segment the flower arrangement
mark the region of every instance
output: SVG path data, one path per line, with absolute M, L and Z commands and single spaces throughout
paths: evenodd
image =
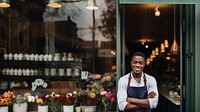
M 116 101 L 116 93 L 115 89 L 116 83 L 115 79 L 114 74 L 110 73 L 108 74 L 104 74 L 102 78 L 101 75 L 98 74 L 93 77 L 94 82 L 93 80 L 92 83 L 92 88 L 94 88 L 98 91 L 99 91 L 100 96 L 98 96 L 100 100 L 100 102 L 104 108 L 105 109 L 107 110 L 108 108 L 108 110 L 112 108 L 112 106 Z
M 116 101 L 116 95 L 112 92 L 110 91 L 108 92 L 103 89 L 102 89 L 100 93 L 102 97 L 101 101 L 103 105 L 105 110 L 110 110 L 112 107 L 113 103 L 117 102 Z
M 61 95 L 62 99 L 63 106 L 64 105 L 74 105 L 76 102 L 78 97 L 77 94 L 78 96 L 77 91 L 72 91 L 74 92 L 70 92 L 66 94 Z
M 4 92 L 4 93 L 0 95 L 0 106 L 8 106 L 12 104 L 12 100 L 15 98 L 15 94 L 14 96 L 13 92 L 7 91 L 9 92 Z
M 36 79 L 34 80 L 36 81 L 32 82 L 32 86 L 31 90 L 34 91 L 38 88 L 36 87 L 40 87 L 47 88 L 47 83 L 42 79 Z
M 62 105 L 62 99 L 61 95 L 54 92 L 53 91 L 50 95 L 46 95 L 46 97 L 48 100 L 48 105 L 50 108 L 52 112 L 56 112 L 60 110 Z
M 79 95 L 79 99 L 82 105 L 85 106 L 92 106 L 97 104 L 99 99 L 98 98 L 97 96 L 100 95 L 98 93 L 100 92 L 95 91 L 95 89 L 90 90 L 88 89 L 80 91 Z
M 22 103 L 35 102 L 35 97 L 33 96 L 29 93 L 25 93 L 24 95 L 16 95 L 16 96 L 12 101 L 12 103 L 17 103 L 18 104 Z
M 48 105 L 48 99 L 47 95 L 46 95 L 39 97 L 36 95 L 35 98 L 35 103 L 41 106 L 45 106 Z

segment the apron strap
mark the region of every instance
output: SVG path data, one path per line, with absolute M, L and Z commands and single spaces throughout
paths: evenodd
M 128 79 L 128 89 L 130 86 L 131 76 L 131 72 Z
M 146 90 L 147 88 L 146 77 L 145 72 L 143 77 L 144 79 L 144 86 Z
M 144 85 L 145 89 L 147 89 L 147 85 L 145 72 L 143 77 L 144 81 Z M 131 72 L 128 79 L 128 89 L 130 86 L 131 76 Z

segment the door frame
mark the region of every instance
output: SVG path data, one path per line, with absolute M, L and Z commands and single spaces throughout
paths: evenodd
M 198 37 L 200 37 L 200 33 L 199 32 L 200 28 L 199 24 L 194 24 L 196 23 L 200 23 L 200 4 L 200 0 L 176 0 L 176 3 L 172 0 L 150 0 L 152 1 L 146 0 L 116 0 L 116 29 L 117 35 L 116 44 L 117 56 L 116 60 L 117 72 L 117 81 L 121 76 L 125 74 L 125 43 L 125 39 L 124 30 L 125 32 L 124 22 L 120 15 L 122 15 L 125 13 L 122 11 L 120 11 L 120 5 L 131 4 L 153 4 L 157 3 L 162 4 L 181 4 L 180 11 L 181 9 L 180 18 L 180 45 L 182 45 L 181 51 L 180 54 L 180 70 L 181 100 L 180 111 L 183 112 L 195 112 L 200 111 L 200 106 L 197 105 L 200 104 L 200 102 L 197 98 L 200 93 L 200 88 L 199 90 L 198 86 L 200 83 L 200 76 L 197 74 L 200 74 L 200 70 L 198 68 L 200 65 L 200 54 L 198 51 L 200 40 Z M 118 107 L 117 105 L 117 109 L 119 112 Z M 185 38 L 181 38 L 185 36 Z M 189 37 L 191 38 L 186 38 Z

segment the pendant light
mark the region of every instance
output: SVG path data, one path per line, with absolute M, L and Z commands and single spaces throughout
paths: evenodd
M 165 48 L 168 48 L 169 46 L 167 38 L 166 40 L 165 38 L 164 43 Z
M 159 17 L 161 13 L 160 14 L 159 8 L 160 4 L 157 4 L 155 9 L 153 10 L 155 10 L 154 15 L 157 17 Z
M 163 43 L 161 43 L 160 50 L 161 53 L 164 53 L 165 52 L 165 48 Z
M 88 0 L 86 7 L 86 9 L 93 10 L 97 10 L 98 8 L 98 6 L 96 4 L 96 0 Z
M 175 11 L 176 8 L 174 3 L 174 40 L 170 50 L 171 55 L 172 54 L 179 54 L 179 47 L 176 41 L 176 21 L 175 23 L 176 19 L 176 9 Z
M 62 6 L 59 2 L 61 1 L 57 0 L 49 0 L 48 6 L 54 8 L 61 8 Z
M 6 8 L 10 7 L 10 3 L 9 0 L 0 0 L 0 8 Z

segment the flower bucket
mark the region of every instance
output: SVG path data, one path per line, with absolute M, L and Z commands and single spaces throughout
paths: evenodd
M 96 106 L 82 106 L 82 112 L 96 112 Z
M 14 103 L 13 106 L 13 112 L 27 112 L 28 104 L 29 103 Z
M 3 106 L 5 107 L 0 107 L 0 112 L 8 112 L 8 106 Z
M 63 105 L 63 112 L 73 112 L 74 110 L 74 109 L 73 105 L 67 106 L 69 105 Z
M 48 112 L 48 106 L 46 105 L 47 106 L 42 106 L 38 105 L 38 112 Z

